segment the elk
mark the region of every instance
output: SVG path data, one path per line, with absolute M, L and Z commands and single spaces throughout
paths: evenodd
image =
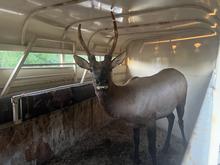
M 111 74 L 113 68 L 122 63 L 126 56 L 124 52 L 112 60 L 112 55 L 117 44 L 118 34 L 117 26 L 113 12 L 111 12 L 112 19 L 114 27 L 114 38 L 112 46 L 108 54 L 105 56 L 104 61 L 97 62 L 94 55 L 91 54 L 83 39 L 81 32 L 81 23 L 78 27 L 78 37 L 81 44 L 88 56 L 88 62 L 82 58 L 76 55 L 74 55 L 75 62 L 81 67 L 92 72 L 93 78 L 93 85 L 100 104 L 101 104 L 106 112 L 114 118 L 119 118 L 124 120 L 133 126 L 134 157 L 134 164 L 140 164 L 139 155 L 139 147 L 140 127 L 147 127 L 148 144 L 148 148 L 154 165 L 157 165 L 156 152 L 156 120 L 163 118 L 168 118 L 168 133 L 164 144 L 163 151 L 167 151 L 170 144 L 170 139 L 175 117 L 173 112 L 176 107 L 177 110 L 179 127 L 180 127 L 183 143 L 186 144 L 186 140 L 184 132 L 184 125 L 183 120 L 185 101 L 186 103 L 187 85 L 187 81 L 183 74 L 172 68 L 165 69 L 154 75 L 149 77 L 137 77 L 132 79 L 122 86 L 118 86 L 113 83 Z

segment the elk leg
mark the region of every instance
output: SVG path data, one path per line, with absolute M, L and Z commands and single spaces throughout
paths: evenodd
M 139 155 L 139 150 L 140 136 L 140 128 L 133 128 L 133 135 L 134 149 L 134 156 L 133 160 L 135 165 L 136 165 L 140 164 Z
M 148 149 L 152 159 L 153 165 L 157 165 L 156 152 L 156 121 L 154 118 L 153 120 L 149 122 L 149 124 L 147 128 L 147 134 L 149 143 L 148 145 Z
M 183 145 L 186 146 L 187 145 L 187 141 L 185 137 L 184 128 L 184 123 L 183 119 L 184 111 L 184 105 L 178 105 L 176 109 L 177 109 L 178 119 L 179 127 L 181 131 L 183 141 Z
M 166 140 L 162 150 L 162 152 L 166 153 L 168 151 L 170 144 L 170 142 L 171 134 L 174 122 L 175 116 L 172 112 L 171 115 L 170 113 L 167 117 L 168 121 L 168 130 Z

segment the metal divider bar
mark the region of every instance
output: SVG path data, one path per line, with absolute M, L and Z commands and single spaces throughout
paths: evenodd
M 1 96 L 3 96 L 7 94 L 11 86 L 11 85 L 16 78 L 19 72 L 27 57 L 37 38 L 36 37 L 35 35 L 29 43 L 25 51 L 24 52 L 23 56 L 20 59 L 20 60 L 17 65 L 14 69 L 8 80 L 3 89 L 1 93 Z
M 62 76 L 73 75 L 73 73 L 71 73 L 67 72 L 69 73 L 55 74 L 49 74 L 45 75 L 31 76 L 23 77 L 19 77 L 15 79 L 16 81 L 25 80 L 31 79 L 42 78 L 46 78 L 58 76 Z
M 87 71 L 85 68 L 80 82 L 81 83 L 83 83 L 84 82 Z
M 64 65 L 75 65 L 75 63 L 54 63 L 50 64 L 49 63 L 45 64 L 24 64 L 22 67 L 22 68 L 27 67 L 41 66 L 54 66 L 59 65 L 57 66 Z

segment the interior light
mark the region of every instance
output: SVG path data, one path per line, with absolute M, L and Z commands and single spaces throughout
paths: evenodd
M 208 14 L 210 16 L 215 16 L 216 15 L 218 10 L 216 8 L 213 10 L 214 11 Z
M 213 23 L 215 24 L 209 27 L 213 28 L 217 28 L 218 24 L 216 23 Z
M 200 48 L 202 44 L 198 42 L 194 44 L 194 47 L 198 49 L 199 48 Z
M 0 12 L 5 12 L 11 14 L 17 15 L 21 15 L 21 16 L 25 14 L 18 12 L 15 11 L 2 8 L 0 8 Z
M 174 44 L 170 47 L 172 47 L 173 53 L 174 54 L 176 54 L 176 50 L 177 46 Z
M 218 10 L 216 8 L 212 11 L 214 12 L 211 12 L 206 15 L 206 19 L 209 19 L 210 16 L 214 16 L 218 14 L 217 13 Z
M 172 45 L 172 49 L 174 50 L 178 47 L 176 45 Z

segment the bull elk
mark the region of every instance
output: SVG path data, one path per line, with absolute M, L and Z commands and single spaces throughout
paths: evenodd
M 164 146 L 162 151 L 167 151 L 169 147 L 171 134 L 175 117 L 173 113 L 174 109 L 177 108 L 178 121 L 184 144 L 186 144 L 186 139 L 184 133 L 183 117 L 187 91 L 187 82 L 183 74 L 173 68 L 165 69 L 155 75 L 148 77 L 133 78 L 123 86 L 118 86 L 113 83 L 111 74 L 113 68 L 122 63 L 126 56 L 124 52 L 112 60 L 112 55 L 117 44 L 118 34 L 117 26 L 113 12 L 111 12 L 112 19 L 114 27 L 114 37 L 113 44 L 109 52 L 101 62 L 96 61 L 95 56 L 91 54 L 82 37 L 81 30 L 81 25 L 78 26 L 78 34 L 79 40 L 82 46 L 87 53 L 89 62 L 78 56 L 74 55 L 75 62 L 81 67 L 92 72 L 93 78 L 93 83 L 98 100 L 108 114 L 115 118 L 119 118 L 125 120 L 130 123 L 133 127 L 134 157 L 134 164 L 139 164 L 139 144 L 140 128 L 144 126 L 147 128 L 148 143 L 148 148 L 154 165 L 157 165 L 156 152 L 156 120 L 167 117 L 168 121 L 168 131 Z

